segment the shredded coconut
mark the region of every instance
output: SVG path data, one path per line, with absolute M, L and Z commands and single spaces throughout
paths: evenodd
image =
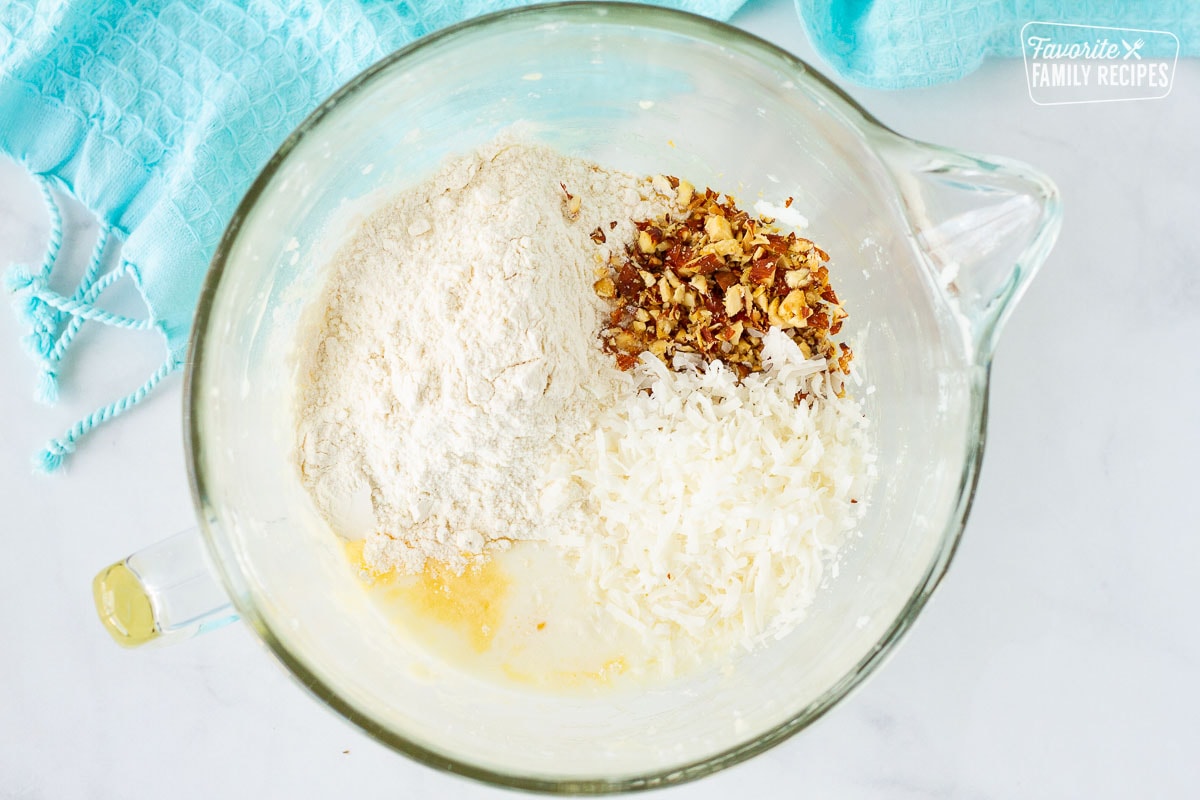
M 308 347 L 307 377 L 299 391 L 298 440 L 302 480 L 334 529 L 348 538 L 367 537 L 363 557 L 374 570 L 420 571 L 430 558 L 460 569 L 469 557 L 517 540 L 550 538 L 559 529 L 584 525 L 585 508 L 543 499 L 543 475 L 550 455 L 570 450 L 606 408 L 614 406 L 623 378 L 595 342 L 605 306 L 592 289 L 595 268 L 635 236 L 632 220 L 663 214 L 669 204 L 650 182 L 565 156 L 545 147 L 504 138 L 473 155 L 451 161 L 431 179 L 402 194 L 368 219 L 333 261 L 320 322 Z M 605 235 L 602 245 L 589 236 L 598 227 Z
M 734 372 L 717 361 L 701 369 L 696 364 L 676 363 L 682 371 L 671 371 L 657 358 L 643 354 L 633 374 L 648 391 L 613 407 L 599 423 L 586 448 L 573 455 L 573 474 L 595 501 L 602 524 L 601 534 L 583 532 L 564 541 L 595 594 L 613 618 L 646 634 L 665 662 L 681 654 L 726 649 L 785 635 L 801 621 L 834 554 L 861 514 L 864 484 L 872 459 L 866 420 L 857 401 L 837 395 L 824 360 L 805 360 L 797 344 L 776 328 L 764 335 L 765 370 L 738 381 Z

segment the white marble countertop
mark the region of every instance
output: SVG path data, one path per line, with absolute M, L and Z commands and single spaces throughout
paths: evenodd
M 1200 432 L 1194 392 L 1200 392 L 1200 220 L 1200 161 L 1194 154 L 1200 119 L 1200 62 L 1180 61 L 1174 92 L 1162 101 L 1050 107 L 1030 103 L 1021 62 L 993 62 L 961 83 L 895 94 L 850 89 L 871 112 L 902 133 L 959 148 L 1020 158 L 1046 170 L 1060 185 L 1067 218 L 1058 246 L 1009 324 L 994 366 L 987 456 L 973 514 L 951 574 L 897 655 L 865 686 L 813 727 L 762 757 L 700 782 L 661 793 L 672 798 L 763 797 L 847 798 L 1192 797 L 1200 783 L 1200 639 L 1194 615 L 1200 608 L 1200 527 L 1184 502 L 1195 489 Z M 156 337 L 86 333 L 69 363 L 62 402 L 50 410 L 30 400 L 35 371 L 21 349 L 15 316 L 0 310 L 0 506 L 6 551 L 0 625 L 0 796 L 19 798 L 408 797 L 482 798 L 512 796 L 419 766 L 383 748 L 314 701 L 273 662 L 246 628 L 236 625 L 181 646 L 129 653 L 113 645 L 94 617 L 89 583 L 96 569 L 192 522 L 180 433 L 180 382 L 177 377 L 135 413 L 94 433 L 61 477 L 33 476 L 29 456 L 71 420 L 141 379 L 162 356 Z M 47 224 L 33 185 L 10 162 L 0 162 L 0 262 L 39 259 Z M 734 21 L 806 58 L 812 52 L 788 1 L 760 0 Z

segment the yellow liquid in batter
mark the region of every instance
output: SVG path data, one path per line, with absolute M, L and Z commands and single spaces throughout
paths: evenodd
M 617 630 L 586 597 L 578 576 L 553 552 L 537 543 L 523 542 L 488 559 L 475 561 L 458 574 L 440 564 L 431 563 L 421 575 L 374 574 L 363 560 L 363 541 L 346 543 L 347 560 L 358 573 L 376 606 L 381 609 L 400 635 L 408 636 L 449 664 L 490 680 L 500 680 L 548 691 L 590 690 L 630 681 L 653 661 L 632 657 L 645 649 L 631 632 Z
M 439 564 L 432 565 L 411 584 L 391 587 L 388 592 L 389 599 L 462 635 L 474 651 L 482 653 L 489 649 L 501 623 L 509 588 L 509 580 L 494 559 L 470 565 L 459 575 Z

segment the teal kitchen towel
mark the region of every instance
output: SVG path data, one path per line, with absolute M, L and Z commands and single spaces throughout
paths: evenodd
M 137 404 L 162 380 L 183 365 L 195 305 L 211 255 L 240 198 L 282 140 L 319 103 L 366 66 L 417 37 L 465 18 L 524 4 L 523 0 L 126 0 L 3 0 L 0 4 L 0 151 L 22 163 L 38 182 L 51 215 L 51 234 L 41 265 L 12 268 L 6 280 L 28 325 L 27 347 L 40 368 L 38 396 L 47 403 L 56 399 L 59 367 L 80 327 L 88 321 L 129 329 L 157 329 L 165 339 L 165 360 L 143 385 L 78 422 L 38 455 L 38 466 L 53 471 L 87 431 Z M 97 217 L 101 231 L 82 281 L 70 292 L 50 288 L 63 236 L 53 192 L 72 194 Z M 145 316 L 134 318 L 108 313 L 97 304 L 103 291 L 121 279 L 132 280 L 145 302 Z M 727 19 L 744 0 L 663 0 L 659 4 Z M 113 237 L 122 240 L 120 262 L 105 272 L 105 250 Z
M 1128 28 L 1170 32 L 1179 39 L 1179 55 L 1200 55 L 1200 3 L 1195 0 L 1158 0 L 1146 3 L 1123 0 L 794 0 L 815 49 L 845 78 L 868 87 L 891 89 L 925 86 L 958 79 L 977 69 L 987 56 L 1022 57 L 1021 28 L 1028 22 L 1052 22 L 1086 26 L 1081 35 L 1095 34 L 1095 28 Z M 1147 55 L 1167 55 L 1147 50 Z

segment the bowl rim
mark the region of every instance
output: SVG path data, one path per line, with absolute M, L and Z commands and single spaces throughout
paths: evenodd
M 700 759 L 634 777 L 552 779 L 505 772 L 451 756 L 390 730 L 341 695 L 278 637 L 251 601 L 239 565 L 222 546 L 218 514 L 210 502 L 203 467 L 204 444 L 201 430 L 202 382 L 208 327 L 230 256 L 245 221 L 270 182 L 302 139 L 347 98 L 401 61 L 467 33 L 516 21 L 637 25 L 693 36 L 772 64 L 832 100 L 831 108 L 865 133 L 908 140 L 874 118 L 838 86 L 801 59 L 762 38 L 726 23 L 675 9 L 624 2 L 585 2 L 542 3 L 478 16 L 425 35 L 387 55 L 352 78 L 309 114 L 275 151 L 239 203 L 216 248 L 198 300 L 184 378 L 183 401 L 185 452 L 192 498 L 210 558 L 237 611 L 269 651 L 311 695 L 381 743 L 427 766 L 496 786 L 552 794 L 606 794 L 646 790 L 690 782 L 742 762 L 776 746 L 815 722 L 853 691 L 891 655 L 942 580 L 956 552 L 975 494 L 984 447 L 990 362 L 982 365 L 971 377 L 967 440 L 978 443 L 966 456 L 955 505 L 935 556 L 892 624 L 847 674 L 812 702 L 766 732 Z

